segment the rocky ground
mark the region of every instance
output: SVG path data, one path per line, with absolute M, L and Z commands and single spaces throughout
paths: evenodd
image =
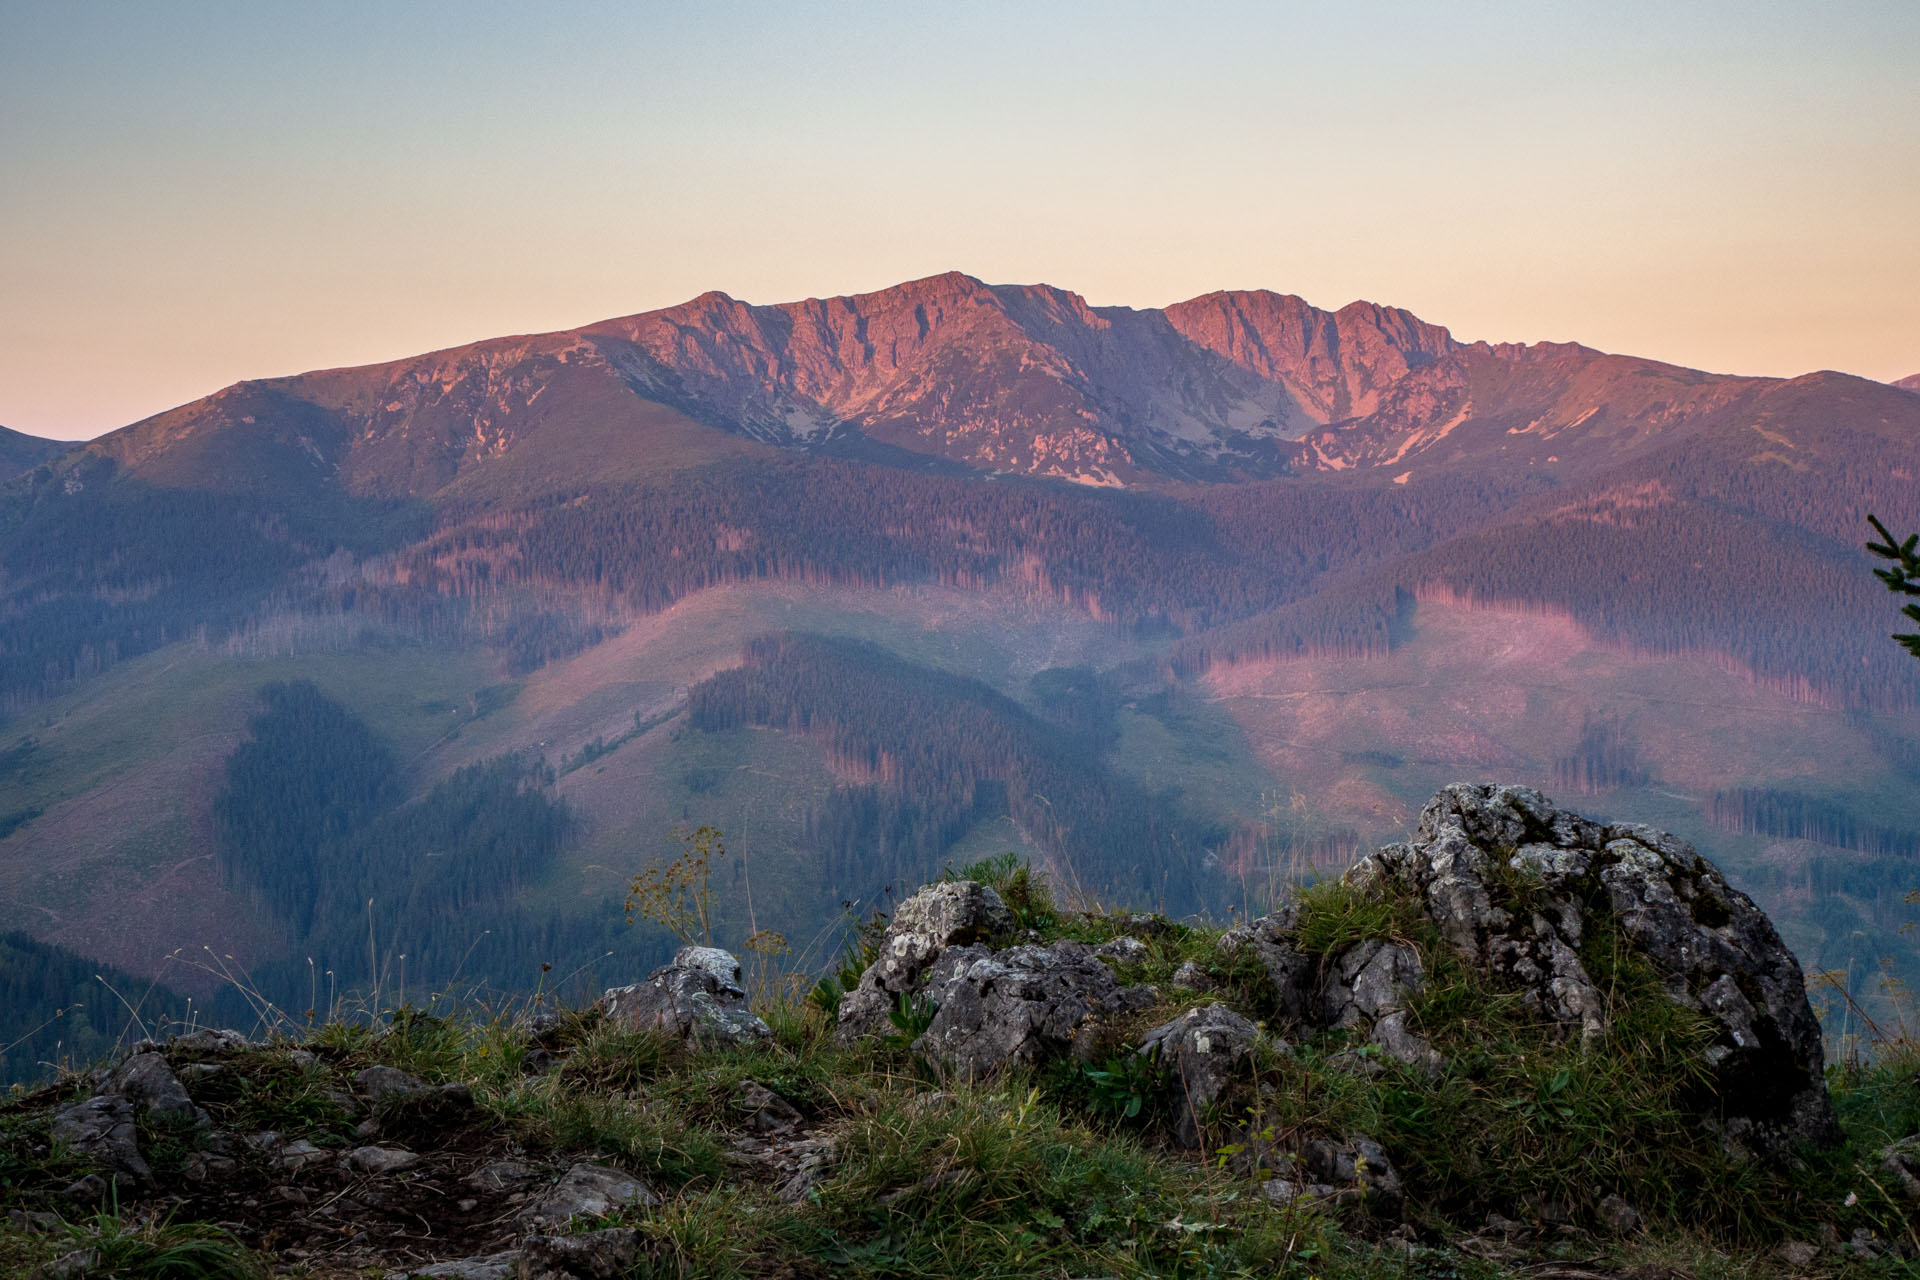
M 1384 849 L 1258 919 L 1215 930 L 1127 912 L 1069 913 L 1028 872 L 1005 862 L 925 889 L 850 940 L 847 965 L 806 999 L 748 1000 L 734 957 L 703 946 L 586 1010 L 438 1017 L 406 1009 L 264 1043 L 221 1030 L 182 1034 L 0 1105 L 0 1273 L 48 1276 L 439 1276 L 513 1280 L 647 1276 L 1614 1276 L 1907 1274 L 1920 1247 L 1920 1055 L 1891 1044 L 1880 1067 L 1827 1073 L 1800 971 L 1764 916 L 1685 843 L 1649 829 L 1594 824 L 1521 789 L 1453 787 L 1429 805 L 1414 841 Z

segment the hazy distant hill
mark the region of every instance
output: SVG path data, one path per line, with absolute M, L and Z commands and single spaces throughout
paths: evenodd
M 0 489 L 0 891 L 0 924 L 144 972 L 174 947 L 211 941 L 277 969 L 349 935 L 363 956 L 365 901 L 384 895 L 397 950 L 508 961 L 508 937 L 585 955 L 624 945 L 607 906 L 673 820 L 715 820 L 754 851 L 728 889 L 747 918 L 810 937 L 848 899 L 936 870 L 943 859 L 1018 844 L 1095 891 L 1154 889 L 1168 905 L 1231 902 L 1288 869 L 1394 834 L 1438 783 L 1481 777 L 1607 794 L 1602 806 L 1688 831 L 1763 886 L 1813 959 L 1838 965 L 1897 926 L 1900 842 L 1880 816 L 1918 801 L 1920 668 L 1886 639 L 1899 617 L 1861 550 L 1866 514 L 1920 529 L 1920 396 L 1833 372 L 1786 380 L 1718 376 L 1570 345 L 1470 345 L 1403 311 L 1360 302 L 1331 312 L 1273 292 L 1217 293 L 1159 310 L 1096 308 L 1052 286 L 993 286 L 953 273 L 866 295 L 758 307 L 712 293 L 663 311 L 368 366 L 242 383 L 36 465 Z M 291 859 L 337 859 L 365 882 L 297 916 L 260 886 L 305 883 L 215 854 L 232 758 L 271 796 L 274 762 L 243 755 L 265 684 L 311 680 L 396 777 L 393 815 Z M 481 842 L 534 791 L 556 804 L 556 850 L 500 894 L 450 907 L 435 894 L 435 866 L 401 865 L 410 839 Z
M 1906 390 L 1920 392 L 1920 372 L 1894 381 L 1890 385 Z

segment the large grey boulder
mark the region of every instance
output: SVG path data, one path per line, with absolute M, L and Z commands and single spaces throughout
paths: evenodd
M 1592 1041 L 1606 1035 L 1605 1000 L 1578 954 L 1596 922 L 1586 904 L 1601 903 L 1622 944 L 1653 966 L 1672 999 L 1706 1016 L 1719 1032 L 1704 1054 L 1703 1070 L 1726 1115 L 1725 1136 L 1734 1146 L 1765 1151 L 1796 1140 L 1830 1144 L 1840 1132 L 1824 1083 L 1820 1030 L 1806 999 L 1802 970 L 1763 912 L 1683 840 L 1641 825 L 1602 825 L 1556 808 L 1540 793 L 1526 788 L 1455 785 L 1444 788 L 1424 810 L 1415 839 L 1381 849 L 1347 872 L 1347 883 L 1411 895 L 1464 958 L 1522 993 L 1529 1009 Z
M 915 995 L 925 986 L 929 968 L 950 948 L 977 945 L 1013 929 L 1012 914 L 994 889 L 972 881 L 951 881 L 926 886 L 898 906 L 880 943 L 876 960 L 868 967 L 855 989 L 843 997 L 838 1014 L 837 1035 L 848 1042 L 890 1030 L 890 1016 L 903 996 Z
M 966 1078 L 984 1078 L 1011 1064 L 1036 1062 L 1069 1054 L 1084 1058 L 1093 1054 L 1104 1017 L 1149 1005 L 1154 997 L 1147 989 L 1122 987 L 1107 966 L 1085 945 L 1069 941 L 1048 946 L 1024 945 L 997 952 L 967 948 L 946 968 L 941 982 L 927 984 L 926 993 L 939 1006 L 932 1022 L 913 1047 L 915 1051 Z
M 771 1039 L 771 1029 L 748 1008 L 739 959 L 719 948 L 691 946 L 679 949 L 672 963 L 655 970 L 645 982 L 606 991 L 601 1002 L 609 1020 L 630 1030 L 652 1030 L 708 1048 L 741 1046 Z
M 1154 1055 L 1171 1076 L 1178 1094 L 1175 1136 L 1184 1147 L 1198 1148 L 1207 1111 L 1227 1096 L 1247 1062 L 1259 1033 L 1252 1022 L 1221 1004 L 1217 1003 L 1189 1010 L 1147 1033 L 1139 1045 L 1140 1053 Z

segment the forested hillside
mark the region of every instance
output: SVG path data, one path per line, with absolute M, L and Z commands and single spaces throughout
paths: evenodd
M 871 782 L 848 784 L 829 795 L 810 817 L 808 838 L 836 895 L 869 901 L 883 885 L 909 884 L 938 870 L 949 848 L 979 822 L 1007 814 L 1049 853 L 1062 873 L 1085 890 L 1119 900 L 1161 903 L 1176 911 L 1194 910 L 1218 891 L 1214 876 L 1201 867 L 1208 847 L 1224 837 L 1183 812 L 1175 796 L 1154 794 L 1100 761 L 1111 730 L 1112 701 L 1088 674 L 1058 673 L 1044 679 L 1042 700 L 1056 715 L 1046 720 L 985 685 L 912 664 L 869 645 L 817 636 L 775 634 L 748 645 L 745 664 L 693 689 L 688 722 L 697 730 L 762 725 L 810 735 Z
M 17 932 L 0 934 L 0 1086 L 50 1078 L 58 1068 L 84 1067 L 149 1030 L 187 1021 L 193 1012 L 187 999 L 167 988 Z
M 515 986 L 536 979 L 540 962 L 576 964 L 617 938 L 618 913 L 554 919 L 526 912 L 515 897 L 549 870 L 569 829 L 565 809 L 551 796 L 552 770 L 533 756 L 506 754 L 457 770 L 408 803 L 399 761 L 366 725 L 311 684 L 302 682 L 262 688 L 263 711 L 250 723 L 251 738 L 229 758 L 224 787 L 214 804 L 217 855 L 228 882 L 254 893 L 286 931 L 290 956 L 250 976 L 262 995 L 285 1008 L 306 1008 L 323 980 L 330 992 L 406 984 L 428 991 L 459 980 Z

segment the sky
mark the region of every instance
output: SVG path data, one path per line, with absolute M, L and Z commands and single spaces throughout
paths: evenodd
M 245 379 L 398 358 L 483 337 L 562 328 L 669 305 L 715 288 L 756 303 L 860 292 L 956 268 L 995 283 L 1055 283 L 1102 305 L 1160 306 L 1218 288 L 1273 288 L 1330 308 L 1358 298 L 1404 307 L 1468 340 L 1568 340 L 1716 371 L 1787 376 L 1826 367 L 1884 380 L 1920 371 L 1920 2 L 1793 3 L 1262 3 L 674 4 L 112 3 L 0 0 L 0 425 L 42 436 L 85 439 Z

